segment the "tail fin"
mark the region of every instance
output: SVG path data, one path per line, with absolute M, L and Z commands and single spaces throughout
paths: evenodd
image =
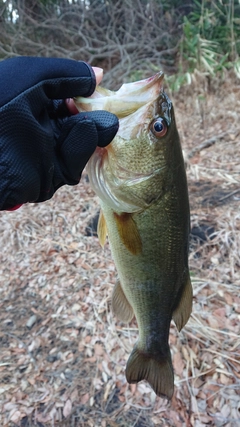
M 151 356 L 139 350 L 137 346 L 135 346 L 128 360 L 126 370 L 126 378 L 129 383 L 137 383 L 144 379 L 149 382 L 149 383 L 157 395 L 164 398 L 171 399 L 174 391 L 174 377 L 170 351 L 168 356 L 164 359 L 158 359 Z

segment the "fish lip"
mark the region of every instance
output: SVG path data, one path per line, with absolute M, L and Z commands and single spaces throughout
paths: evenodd
M 156 81 L 162 81 L 164 77 L 164 73 L 161 71 L 160 71 L 154 75 L 149 77 L 150 78 L 143 79 L 139 81 L 131 83 L 134 85 L 142 85 L 142 87 L 146 87 L 148 88 L 154 84 L 155 84 Z
M 77 97 L 73 99 L 79 112 L 99 110 L 105 110 L 115 114 L 120 118 L 125 117 L 125 115 L 129 115 L 128 111 L 135 112 L 140 108 L 146 105 L 146 104 L 154 102 L 158 97 L 163 88 L 162 87 L 162 81 L 164 77 L 164 73 L 160 71 L 153 76 L 136 82 L 125 83 L 115 92 L 108 91 L 99 86 L 91 96 L 86 98 L 82 97 Z M 133 97 L 134 101 L 131 101 Z

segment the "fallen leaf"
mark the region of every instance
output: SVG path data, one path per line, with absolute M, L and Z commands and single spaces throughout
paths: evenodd
M 182 358 L 182 356 L 180 352 L 179 351 L 173 355 L 173 361 L 174 369 L 177 375 L 181 376 L 183 371 L 184 365 Z
M 10 413 L 9 419 L 13 422 L 15 423 L 21 420 L 21 418 L 25 415 L 22 415 L 20 411 L 14 411 L 11 416 L 11 414 Z
M 83 395 L 80 400 L 81 404 L 85 405 L 88 401 L 89 399 L 89 393 L 87 393 Z
M 102 345 L 97 343 L 94 345 L 94 347 L 95 355 L 98 356 L 102 356 L 104 352 L 104 349 Z
M 71 413 L 72 409 L 72 403 L 70 399 L 68 399 L 65 404 L 63 410 L 63 414 L 66 419 Z

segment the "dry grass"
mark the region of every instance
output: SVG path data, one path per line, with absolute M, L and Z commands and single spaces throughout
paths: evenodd
M 240 195 L 240 107 L 239 86 L 228 84 L 215 94 L 203 94 L 195 88 L 178 94 L 174 100 L 176 114 L 186 156 L 193 148 L 207 139 L 226 131 L 226 136 L 186 161 L 187 166 L 193 226 L 213 226 L 213 235 L 202 242 L 191 241 L 190 266 L 194 288 L 193 316 L 179 335 L 175 327 L 171 327 L 170 340 L 175 372 L 175 393 L 171 403 L 157 398 L 146 382 L 131 386 L 126 383 L 124 371 L 128 356 L 137 338 L 136 324 L 132 322 L 128 328 L 111 316 L 110 298 L 117 274 L 107 245 L 103 251 L 95 236 L 85 236 L 85 228 L 98 209 L 97 201 L 84 177 L 77 188 L 60 189 L 53 199 L 45 204 L 26 206 L 15 212 L 1 213 L 0 228 L 2 237 L 1 264 L 1 318 L 0 397 L 1 401 L 0 420 L 2 426 L 32 426 L 147 427 L 160 426 L 168 427 L 237 426 L 240 422 L 240 213 L 239 207 Z

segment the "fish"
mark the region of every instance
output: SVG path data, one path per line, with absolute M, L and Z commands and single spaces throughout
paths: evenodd
M 158 396 L 171 400 L 174 392 L 174 374 L 169 343 L 170 325 L 172 318 L 179 332 L 188 321 L 192 310 L 192 288 L 188 263 L 188 253 L 190 225 L 190 213 L 187 180 L 180 139 L 176 124 L 173 105 L 163 88 L 163 73 L 159 72 L 151 77 L 143 80 L 123 84 L 118 91 L 111 91 L 98 86 L 90 98 L 79 97 L 74 100 L 79 111 L 106 110 L 117 115 L 119 119 L 119 129 L 111 144 L 104 148 L 98 147 L 88 162 L 87 171 L 91 186 L 100 199 L 101 211 L 98 224 L 98 235 L 102 247 L 108 237 L 112 254 L 118 274 L 112 297 L 112 311 L 122 322 L 130 322 L 135 315 L 138 326 L 139 337 L 126 364 L 126 378 L 129 383 L 137 383 L 142 380 L 146 380 Z

